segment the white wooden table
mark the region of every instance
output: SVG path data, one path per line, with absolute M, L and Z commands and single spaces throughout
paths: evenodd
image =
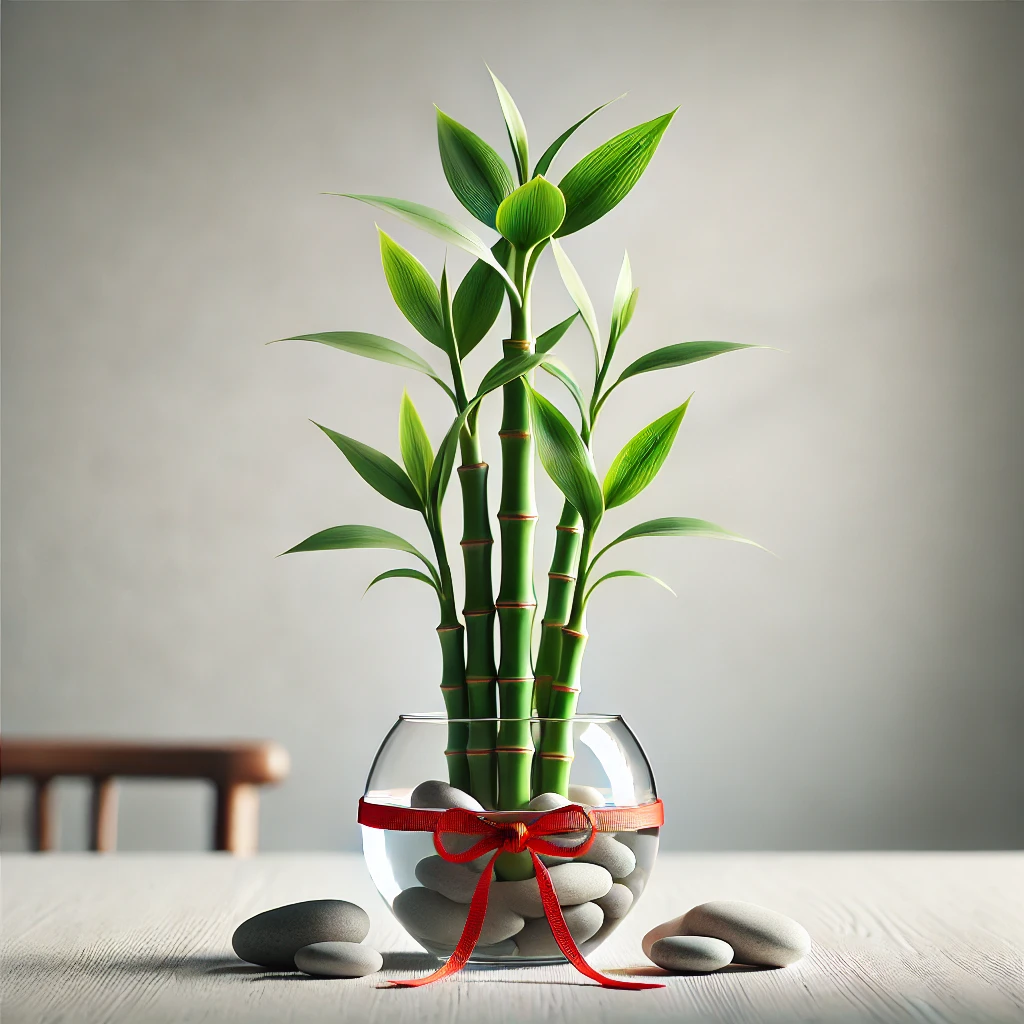
M 643 958 L 638 941 L 648 927 L 712 897 L 745 899 L 780 909 L 806 924 L 816 945 L 806 961 L 785 970 L 730 969 L 710 976 L 666 976 L 667 989 L 643 992 L 602 991 L 567 967 L 466 971 L 454 979 L 415 990 L 379 989 L 382 978 L 410 976 L 427 970 L 428 958 L 404 935 L 374 891 L 358 855 L 265 855 L 249 860 L 220 855 L 8 855 L 2 859 L 3 1024 L 62 1022 L 368 1022 L 588 1022 L 637 1021 L 764 1022 L 906 1021 L 922 1024 L 1024 1021 L 1024 854 L 662 854 L 650 887 L 630 917 L 591 959 L 596 967 L 633 976 L 662 975 Z M 386 955 L 383 974 L 355 981 L 323 980 L 264 971 L 236 960 L 229 944 L 234 926 L 253 913 L 285 903 L 324 897 L 346 898 L 364 905 L 373 920 L 367 941 Z

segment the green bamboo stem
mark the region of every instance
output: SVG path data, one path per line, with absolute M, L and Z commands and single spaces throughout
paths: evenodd
M 540 642 L 535 669 L 535 705 L 538 716 L 547 717 L 549 713 L 549 700 L 551 685 L 559 666 L 562 634 L 570 613 L 581 530 L 579 514 L 571 503 L 565 501 L 556 530 L 555 546 L 548 575 L 549 581 Z
M 470 793 L 489 810 L 497 806 L 497 723 L 497 695 L 494 638 L 495 611 L 491 562 L 493 540 L 489 523 L 487 489 L 488 465 L 481 460 L 479 435 L 465 433 L 461 439 L 462 463 L 458 471 L 462 491 L 464 533 L 461 541 L 465 574 L 465 600 L 463 615 L 466 625 L 466 685 L 469 718 L 467 754 L 470 779 Z
M 445 752 L 449 781 L 451 785 L 468 792 L 471 784 L 467 754 L 468 730 L 465 720 L 467 716 L 467 690 L 465 680 L 463 626 L 457 623 L 453 625 L 441 624 L 437 629 L 442 655 L 442 672 L 441 689 L 448 720 L 447 743 Z
M 501 720 L 497 748 L 499 781 L 498 807 L 511 810 L 525 808 L 531 798 L 531 772 L 534 749 L 530 723 L 533 700 L 532 630 L 536 609 L 533 575 L 533 548 L 536 520 L 534 477 L 534 450 L 526 385 L 521 378 L 503 387 L 503 416 L 499 433 L 502 455 L 502 487 L 498 516 L 501 547 L 501 569 L 499 591 L 496 604 L 501 648 L 498 669 L 498 692 Z M 502 343 L 506 359 L 534 350 L 530 323 L 527 266 L 528 253 L 514 253 L 514 277 L 523 302 L 521 308 L 512 307 L 511 330 L 513 338 Z
M 448 720 L 448 733 L 445 753 L 450 785 L 469 792 L 470 776 L 466 752 L 468 741 L 468 727 L 466 723 L 468 704 L 465 674 L 465 657 L 464 628 L 459 621 L 455 605 L 453 583 L 440 523 L 430 518 L 428 524 L 441 582 L 440 600 L 441 621 L 437 629 L 442 655 L 442 672 L 441 689 Z
M 568 796 L 569 776 L 574 755 L 572 718 L 576 713 L 579 697 L 582 661 L 588 637 L 586 629 L 585 602 L 586 572 L 593 540 L 591 531 L 585 530 L 582 536 L 579 553 L 579 566 L 569 618 L 561 633 L 561 645 L 558 671 L 551 685 L 548 706 L 548 717 L 542 737 L 540 751 L 539 789 L 543 792 L 551 792 Z

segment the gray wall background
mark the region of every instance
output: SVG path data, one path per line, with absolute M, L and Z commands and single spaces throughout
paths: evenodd
M 273 558 L 313 530 L 343 522 L 373 522 L 423 540 L 411 515 L 376 498 L 306 418 L 355 434 L 397 455 L 397 403 L 406 382 L 437 440 L 448 415 L 441 392 L 394 369 L 302 344 L 262 347 L 265 340 L 316 329 L 366 329 L 418 344 L 385 290 L 370 209 L 317 193 L 350 190 L 406 196 L 469 218 L 448 193 L 436 153 L 432 101 L 505 150 L 504 132 L 483 60 L 505 80 L 526 116 L 535 152 L 593 105 L 630 90 L 569 143 L 553 177 L 614 132 L 682 104 L 643 183 L 611 216 L 566 243 L 605 321 L 623 247 L 628 247 L 642 298 L 621 359 L 672 341 L 710 337 L 759 342 L 786 350 L 738 355 L 631 382 L 609 406 L 598 439 L 600 466 L 646 421 L 696 391 L 675 451 L 657 484 L 609 519 L 608 532 L 657 514 L 702 515 L 757 538 L 781 557 L 712 542 L 644 542 L 615 563 L 651 570 L 677 586 L 679 598 L 631 580 L 594 603 L 583 708 L 623 713 L 647 747 L 669 808 L 668 845 L 681 848 L 1013 847 L 1023 843 L 1024 540 L 1021 475 L 1024 272 L 1022 65 L 1024 10 L 1001 4 L 694 5 L 635 4 L 5 4 L 3 8 L 3 728 L 6 733 L 198 737 L 273 735 L 293 753 L 292 779 L 263 799 L 265 849 L 354 847 L 354 805 L 378 741 L 399 712 L 436 708 L 435 612 L 425 588 L 393 583 L 359 599 L 367 580 L 395 562 L 385 552 Z M 127 787 L 120 835 L 124 848 L 186 848 L 204 843 L 209 795 L 187 785 Z M 569 303 L 548 260 L 536 307 L 541 326 L 567 315 Z M 381 222 L 439 274 L 442 246 L 380 215 Z M 24 790 L 4 784 L 4 847 L 20 846 Z M 546 563 L 559 500 L 542 480 L 539 563 Z M 81 792 L 65 800 L 65 846 L 81 845 Z M 476 377 L 497 357 L 500 325 L 470 363 Z M 562 352 L 584 375 L 588 348 L 579 330 Z

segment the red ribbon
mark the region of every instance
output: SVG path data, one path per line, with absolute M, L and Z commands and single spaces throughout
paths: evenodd
M 467 963 L 479 938 L 486 913 L 493 866 L 500 853 L 531 853 L 546 919 L 563 954 L 578 971 L 607 988 L 636 990 L 665 987 L 661 984 L 623 981 L 603 976 L 587 963 L 568 930 L 548 871 L 539 854 L 575 858 L 588 852 L 598 831 L 622 831 L 661 826 L 665 819 L 661 800 L 635 807 L 587 809 L 574 803 L 548 812 L 517 812 L 513 818 L 506 812 L 479 813 L 460 808 L 429 810 L 370 803 L 360 798 L 358 823 L 383 830 L 432 831 L 434 845 L 441 858 L 454 863 L 466 863 L 494 850 L 474 890 L 464 930 L 452 955 L 442 967 L 424 978 L 390 981 L 392 985 L 410 987 L 425 985 L 457 973 Z M 468 849 L 453 853 L 444 845 L 443 836 L 448 833 L 481 837 Z M 573 846 L 560 846 L 544 837 L 586 831 L 586 837 Z

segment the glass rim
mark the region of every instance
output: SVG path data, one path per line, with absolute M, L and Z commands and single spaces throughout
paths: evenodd
M 469 724 L 485 722 L 520 722 L 539 723 L 558 722 L 562 723 L 575 722 L 590 724 L 603 724 L 623 721 L 620 715 L 593 713 L 575 715 L 570 718 L 556 718 L 539 716 L 521 717 L 507 717 L 495 716 L 476 718 L 450 718 L 443 712 L 425 712 L 399 715 L 399 721 L 403 722 L 441 724 Z

